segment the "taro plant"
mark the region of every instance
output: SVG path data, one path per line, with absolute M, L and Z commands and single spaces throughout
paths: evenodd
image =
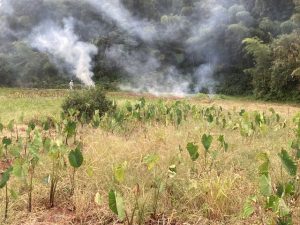
M 26 147 L 25 145 L 24 147 L 23 140 L 21 137 L 14 147 L 12 153 L 15 158 L 13 165 L 14 170 L 13 171 L 14 175 L 17 177 L 22 179 L 25 183 L 26 188 L 28 193 L 28 211 L 31 212 L 32 210 L 32 200 L 33 184 L 33 180 L 35 173 L 36 167 L 38 164 L 40 157 L 41 152 L 39 151 L 41 150 L 43 146 L 43 142 L 41 134 L 38 130 L 35 130 L 32 140 L 28 140 L 26 143 Z M 27 154 L 21 154 L 22 148 L 28 148 L 28 152 L 25 153 Z
M 259 204 L 261 198 L 263 202 L 263 208 L 265 212 L 269 211 L 272 212 L 271 217 L 272 224 L 283 225 L 289 225 L 293 224 L 292 219 L 292 211 L 290 207 L 292 203 L 296 200 L 297 196 L 297 182 L 298 169 L 296 161 L 291 156 L 287 151 L 283 149 L 278 155 L 288 175 L 287 179 L 283 174 L 282 170 L 280 182 L 276 183 L 272 182 L 271 169 L 271 162 L 268 155 L 265 153 L 259 153 L 258 158 L 261 163 L 258 168 L 259 174 L 259 195 L 248 198 L 244 206 L 243 213 L 243 217 L 249 217 L 257 211 L 257 208 L 261 208 Z M 260 215 L 262 222 L 265 223 L 264 219 L 264 215 Z
M 241 118 L 240 119 L 239 125 L 240 131 L 241 136 L 245 137 L 249 137 L 253 135 L 254 133 L 254 126 L 253 122 L 250 117 L 250 115 L 249 113 L 245 111 L 241 111 L 240 114 Z
M 199 157 L 199 153 L 198 151 L 199 147 L 194 143 L 188 143 L 187 146 L 188 147 L 186 147 L 192 161 L 196 161 Z
M 198 151 L 199 147 L 199 146 L 194 143 L 191 142 L 187 144 L 186 148 L 189 154 L 191 160 L 194 162 L 198 159 L 200 155 Z M 195 163 L 193 163 L 192 166 L 191 170 L 191 174 L 197 174 L 197 169 L 195 167 Z
M 65 140 L 65 144 L 68 145 L 68 139 L 72 137 L 74 137 L 74 144 L 76 141 L 77 126 L 77 122 L 76 121 L 71 119 L 72 118 L 68 118 L 63 121 L 64 127 Z
M 216 159 L 219 153 L 219 149 L 217 150 L 211 150 L 212 142 L 213 142 L 213 138 L 211 135 L 203 134 L 201 140 L 202 145 L 204 149 L 204 170 L 209 169 L 209 171 L 211 171 L 215 162 Z M 200 155 L 198 149 L 199 151 L 199 146 L 195 143 L 190 142 L 192 143 L 188 143 L 186 148 L 189 154 L 192 161 L 196 161 L 199 157 Z M 228 144 L 225 140 L 224 135 L 220 135 L 218 139 L 218 140 L 220 144 L 220 151 L 222 148 L 226 152 L 228 149 Z M 197 171 L 193 163 L 192 172 L 197 172 Z M 209 163 L 208 159 L 210 159 L 210 164 L 208 168 L 208 161 Z
M 205 151 L 204 154 L 205 152 L 205 166 L 207 163 L 207 156 L 209 153 L 210 148 L 213 140 L 213 137 L 211 135 L 203 134 L 202 139 L 201 137 L 201 141 Z
M 8 216 L 8 206 L 9 202 L 8 191 L 8 181 L 10 177 L 10 174 L 12 170 L 12 167 L 6 165 L 10 165 L 10 162 L 8 152 L 8 145 L 9 147 L 12 143 L 12 139 L 5 137 L 3 137 L 2 142 L 3 146 L 5 150 L 5 164 L 8 169 L 3 173 L 0 185 L 0 188 L 5 188 L 5 206 L 4 219 L 6 220 Z
M 226 152 L 227 152 L 229 145 L 225 140 L 224 135 L 220 135 L 218 139 L 219 143 L 220 143 L 220 147 Z
M 0 184 L 0 189 L 5 188 L 5 204 L 4 219 L 5 221 L 8 217 L 8 206 L 9 202 L 8 191 L 8 187 L 7 187 L 9 179 L 10 179 L 11 173 L 13 169 L 13 167 L 11 167 L 7 168 L 1 175 Z
M 75 177 L 76 171 L 80 168 L 83 163 L 83 159 L 84 160 L 80 145 L 78 145 L 75 150 L 72 150 L 70 151 L 68 156 L 69 162 L 73 169 L 71 177 L 71 196 L 74 192 L 75 188 Z
M 109 203 L 109 207 L 113 213 L 117 215 L 120 221 L 124 221 L 125 217 L 126 217 L 124 201 L 122 196 L 119 192 L 112 190 L 111 189 L 108 195 Z M 131 225 L 130 221 L 129 221 L 127 217 L 127 221 L 129 225 Z
M 153 179 L 152 185 L 151 186 L 153 190 L 153 196 L 152 211 L 153 209 L 152 216 L 154 218 L 156 218 L 157 214 L 158 205 L 160 197 L 164 189 L 165 183 L 164 178 L 164 174 L 159 175 L 157 172 L 157 170 L 156 166 L 158 163 L 160 159 L 159 155 L 155 154 L 148 154 L 143 158 L 143 162 L 146 166 L 148 170 L 152 175 Z
M 50 178 L 50 186 L 49 199 L 49 203 L 51 208 L 54 207 L 55 197 L 56 192 L 58 183 L 59 182 L 61 170 L 65 169 L 66 168 L 65 159 L 65 155 L 67 152 L 67 146 L 64 145 L 61 139 L 56 139 L 58 140 L 52 141 L 49 152 L 48 153 L 50 158 L 52 162 L 52 166 Z
M 120 221 L 125 221 L 129 225 L 133 225 L 134 223 L 134 219 L 136 215 L 137 212 L 139 216 L 142 214 L 145 205 L 140 203 L 140 196 L 139 185 L 137 184 L 135 189 L 134 190 L 134 199 L 133 208 L 129 211 L 125 209 L 125 205 L 123 197 L 121 193 L 121 192 L 114 190 L 110 190 L 109 195 L 109 206 L 112 212 L 116 214 L 118 217 Z M 125 180 L 125 172 L 127 167 L 127 163 L 125 160 L 125 162 L 121 164 L 114 167 L 114 180 L 119 184 L 123 184 Z M 142 221 L 141 217 L 137 221 Z M 138 222 L 138 224 L 143 224 L 139 222 Z

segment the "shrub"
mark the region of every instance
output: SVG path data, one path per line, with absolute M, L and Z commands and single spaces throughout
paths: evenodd
M 74 110 L 78 112 L 78 118 L 81 118 L 85 117 L 85 119 L 88 123 L 91 120 L 94 115 L 96 110 L 99 112 L 99 116 L 102 117 L 106 112 L 113 111 L 115 110 L 115 106 L 112 101 L 108 100 L 105 95 L 104 91 L 100 88 L 98 87 L 96 88 L 92 88 L 88 90 L 72 91 L 62 104 L 62 108 L 64 113 L 69 114 L 70 110 Z

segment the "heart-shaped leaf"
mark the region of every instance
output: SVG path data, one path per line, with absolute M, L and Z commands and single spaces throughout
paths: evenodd
M 0 182 L 0 189 L 4 188 L 6 185 L 10 177 L 10 175 L 13 169 L 13 167 L 8 168 L 3 174 L 2 174 Z
M 79 168 L 82 164 L 84 159 L 83 160 L 83 156 L 80 148 L 79 146 L 74 150 L 73 150 L 69 153 L 69 157 L 68 155 L 70 165 L 75 168 Z
M 193 143 L 188 143 L 186 149 L 187 147 L 187 151 L 189 152 L 190 157 L 192 161 L 196 161 L 199 157 L 198 146 Z
M 124 202 L 122 196 L 115 191 L 113 190 L 112 189 L 109 193 L 109 207 L 112 211 L 112 212 L 116 214 L 121 221 L 123 221 L 125 217 L 125 211 Z
M 202 137 L 202 143 L 204 147 L 206 152 L 208 152 L 211 146 L 213 139 L 214 138 L 210 135 L 208 135 L 204 134 Z
M 290 175 L 292 176 L 296 176 L 297 174 L 297 166 L 296 162 L 292 159 L 286 150 L 282 149 L 281 153 L 279 154 L 279 158 L 280 157 L 282 162 Z

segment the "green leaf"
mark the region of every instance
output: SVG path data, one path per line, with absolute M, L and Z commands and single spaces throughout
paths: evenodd
M 283 164 L 287 170 L 290 175 L 292 176 L 296 176 L 297 174 L 297 165 L 295 161 L 291 158 L 286 150 L 282 149 L 281 153 L 279 153 L 279 157 L 280 157 Z
M 112 190 L 109 192 L 109 207 L 113 213 L 116 213 L 114 214 L 118 215 L 118 212 L 116 200 L 116 192 Z
M 290 210 L 288 206 L 286 205 L 285 201 L 281 198 L 280 198 L 278 203 L 278 207 L 279 215 L 280 217 L 284 217 L 290 214 Z
M 202 143 L 207 153 L 209 150 L 209 149 L 211 146 L 213 139 L 214 138 L 210 135 L 208 135 L 204 134 L 202 137 Z
M 245 219 L 250 217 L 255 211 L 255 206 L 254 208 L 253 204 L 256 203 L 257 199 L 254 195 L 254 197 L 250 196 L 251 197 L 248 197 L 243 207 L 242 216 Z
M 242 115 L 246 112 L 243 108 L 239 113 L 240 116 L 244 116 Z
M 1 122 L 0 124 L 0 132 L 2 132 L 4 128 L 4 126 Z
M 101 120 L 99 112 L 99 110 L 96 110 L 93 116 L 92 121 L 92 125 L 94 128 L 98 128 L 100 126 Z
M 109 207 L 112 211 L 113 212 L 117 215 L 119 219 L 123 221 L 125 217 L 125 211 L 124 202 L 122 196 L 116 192 L 112 190 L 109 193 Z
M 223 147 L 225 152 L 227 152 L 229 144 L 228 146 L 228 142 L 227 144 L 224 137 L 224 135 L 220 135 L 218 139 L 218 141 L 219 141 L 221 146 Z
M 121 195 L 117 193 L 116 195 L 116 199 L 118 214 L 118 218 L 122 221 L 124 220 L 125 216 L 125 210 L 124 201 Z
M 4 137 L 3 136 L 2 143 L 3 145 L 7 147 L 8 146 L 12 144 L 12 140 L 10 138 Z
M 74 150 L 70 151 L 69 156 L 68 155 L 70 165 L 75 168 L 79 168 L 82 164 L 84 159 L 83 160 L 83 156 L 81 150 L 79 146 L 76 146 L 78 147 Z
M 48 131 L 50 128 L 50 122 L 47 120 L 43 122 L 42 125 L 44 131 Z
M 51 148 L 52 142 L 52 140 L 51 139 L 47 137 L 44 141 L 43 143 L 43 147 L 46 152 L 49 152 Z
M 122 183 L 124 181 L 125 177 L 125 171 L 127 164 L 127 162 L 126 162 L 122 164 L 117 166 L 117 167 L 114 168 L 114 176 L 116 180 L 120 183 Z
M 4 188 L 6 185 L 10 177 L 10 175 L 13 169 L 13 167 L 11 167 L 7 169 L 2 175 L 0 182 L 0 189 Z
M 188 143 L 186 149 L 187 147 L 187 151 L 189 152 L 190 157 L 192 161 L 196 161 L 199 157 L 198 148 L 198 146 L 193 143 Z
M 13 175 L 20 178 L 20 177 L 24 177 L 28 171 L 28 164 L 24 162 L 25 160 L 20 158 L 15 160 L 14 159 L 13 166 L 13 172 L 12 170 Z
M 143 162 L 144 163 L 147 165 L 148 169 L 148 170 L 152 170 L 156 164 L 157 164 L 159 160 L 159 156 L 155 154 L 151 154 L 153 155 L 148 155 L 144 157 Z
M 263 196 L 267 197 L 271 195 L 272 193 L 272 188 L 271 181 L 270 177 L 265 175 L 261 175 L 259 179 L 260 192 Z
M 262 164 L 258 167 L 259 174 L 262 175 L 268 176 L 269 174 L 270 161 L 268 156 L 267 153 L 259 153 L 257 156 L 257 157 L 261 162 L 262 160 Z
M 68 120 L 65 125 L 64 133 L 65 132 L 67 136 L 67 137 L 71 137 L 75 135 L 76 133 L 76 129 L 77 125 L 75 121 Z
M 210 113 L 207 117 L 207 121 L 210 123 L 212 123 L 214 119 L 213 115 L 211 114 Z
M 267 209 L 271 209 L 273 212 L 277 212 L 278 211 L 279 197 L 274 195 L 269 195 L 271 196 L 267 197 L 266 206 Z
M 18 145 L 14 145 L 10 150 L 11 155 L 15 157 L 16 158 L 20 157 L 22 149 L 22 147 Z
M 289 183 L 285 184 L 285 195 L 291 195 L 291 196 L 295 194 L 296 190 L 295 184 L 292 182 L 287 182 Z
M 30 121 L 28 125 L 28 130 L 29 132 L 34 130 L 35 128 L 35 123 L 32 121 Z

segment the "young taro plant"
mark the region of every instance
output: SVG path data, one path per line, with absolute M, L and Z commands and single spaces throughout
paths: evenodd
M 13 149 L 14 151 L 11 153 L 14 155 L 15 159 L 13 165 L 13 169 L 14 167 L 13 173 L 16 177 L 20 178 L 25 182 L 26 188 L 28 192 L 28 211 L 31 212 L 32 210 L 32 198 L 33 184 L 33 180 L 37 164 L 38 164 L 40 158 L 41 150 L 43 147 L 43 142 L 41 134 L 37 129 L 34 129 L 34 134 L 32 138 L 26 141 L 26 146 L 23 145 L 23 139 L 19 137 L 19 141 L 16 144 Z M 23 148 L 28 148 L 28 150 L 25 154 L 21 154 Z
M 77 122 L 71 118 L 70 118 L 63 120 L 64 126 L 65 140 L 65 144 L 68 145 L 68 139 L 72 137 L 74 137 L 74 144 L 76 141 L 77 126 Z
M 109 190 L 108 197 L 109 207 L 113 213 L 117 215 L 119 220 L 122 221 L 126 220 L 128 224 L 129 225 L 133 224 L 133 220 L 129 219 L 128 213 L 127 213 L 125 209 L 125 205 L 122 194 L 118 191 L 115 190 L 116 188 Z M 126 162 L 120 165 L 119 165 L 114 168 L 114 178 L 116 182 L 116 183 L 121 184 L 124 182 L 125 178 L 125 172 L 127 163 Z M 132 211 L 132 215 L 130 218 L 134 218 L 135 209 Z
M 50 186 L 49 203 L 51 208 L 54 207 L 55 195 L 60 176 L 60 171 L 66 167 L 65 162 L 65 155 L 67 152 L 67 146 L 64 145 L 61 139 L 58 138 L 57 140 L 53 141 L 50 145 L 50 149 L 48 153 L 50 158 L 52 161 L 52 169 L 50 177 L 50 182 L 51 180 Z
M 145 220 L 145 205 L 147 201 L 143 199 L 141 193 L 139 184 L 136 184 L 133 189 L 134 197 L 134 202 L 133 207 L 130 211 L 126 211 L 124 201 L 122 195 L 120 191 L 116 191 L 116 187 L 109 192 L 109 206 L 112 211 L 117 215 L 120 221 L 124 221 L 129 225 L 135 224 L 134 220 L 137 213 L 137 219 L 136 223 L 140 225 L 144 224 Z M 155 167 L 159 160 L 159 156 L 155 154 L 149 154 L 143 158 L 143 163 L 146 167 L 150 174 L 154 178 L 153 183 L 151 180 L 151 192 L 153 191 L 152 213 L 152 217 L 155 219 L 157 211 L 159 197 L 163 189 L 164 185 L 161 178 L 156 173 Z M 117 184 L 122 184 L 125 179 L 125 173 L 127 165 L 127 162 L 114 167 L 114 179 Z
M 157 214 L 158 205 L 159 199 L 165 187 L 164 174 L 160 175 L 158 175 L 156 166 L 160 159 L 160 157 L 156 154 L 149 154 L 143 158 L 143 162 L 147 167 L 148 170 L 151 174 L 153 178 L 153 182 L 151 186 L 153 190 L 153 202 L 152 206 L 153 210 L 152 215 L 153 218 L 156 218 Z
M 201 141 L 205 151 L 205 167 L 207 164 L 207 155 L 211 152 L 209 151 L 213 140 L 213 137 L 211 135 L 203 134 Z
M 12 144 L 12 140 L 11 138 L 3 137 L 2 142 L 3 147 L 5 151 L 4 156 L 5 159 L 4 164 L 7 169 L 2 175 L 1 183 L 0 184 L 0 189 L 5 188 L 5 206 L 4 219 L 6 220 L 8 216 L 8 206 L 9 202 L 8 191 L 8 181 L 13 168 L 10 166 L 10 162 L 8 152 L 8 147 Z
M 11 173 L 13 169 L 13 167 L 11 167 L 7 168 L 3 173 L 0 173 L 0 189 L 5 188 L 5 205 L 4 220 L 6 220 L 8 216 L 8 206 L 9 202 L 8 195 L 8 189 L 7 184 L 10 178 Z
M 190 171 L 190 176 L 191 176 L 195 175 L 197 178 L 198 172 L 198 168 L 197 170 L 196 165 L 195 163 L 200 156 L 199 151 L 198 153 L 199 147 L 196 143 L 191 142 L 187 144 L 186 149 L 188 151 L 190 158 L 191 159 L 193 163 Z
M 244 206 L 243 213 L 243 217 L 249 217 L 255 213 L 257 207 L 262 208 L 256 205 L 259 203 L 259 199 L 262 198 L 264 202 L 264 210 L 272 212 L 271 217 L 272 224 L 283 225 L 292 225 L 292 211 L 290 208 L 291 204 L 295 201 L 297 197 L 296 193 L 297 183 L 297 164 L 295 160 L 290 155 L 287 151 L 283 149 L 278 155 L 281 160 L 282 164 L 285 169 L 288 176 L 287 179 L 283 176 L 283 172 L 282 170 L 280 182 L 276 184 L 272 184 L 271 173 L 270 175 L 271 161 L 266 153 L 260 153 L 257 158 L 262 162 L 258 168 L 259 174 L 259 183 L 260 195 L 256 196 L 252 196 L 248 198 Z M 260 215 L 263 224 L 265 224 L 264 217 L 263 215 Z
M 83 163 L 84 158 L 83 157 L 80 144 L 78 145 L 75 150 L 71 150 L 68 156 L 69 162 L 73 169 L 71 177 L 71 195 L 73 195 L 75 188 L 75 174 L 78 168 L 80 168 Z

